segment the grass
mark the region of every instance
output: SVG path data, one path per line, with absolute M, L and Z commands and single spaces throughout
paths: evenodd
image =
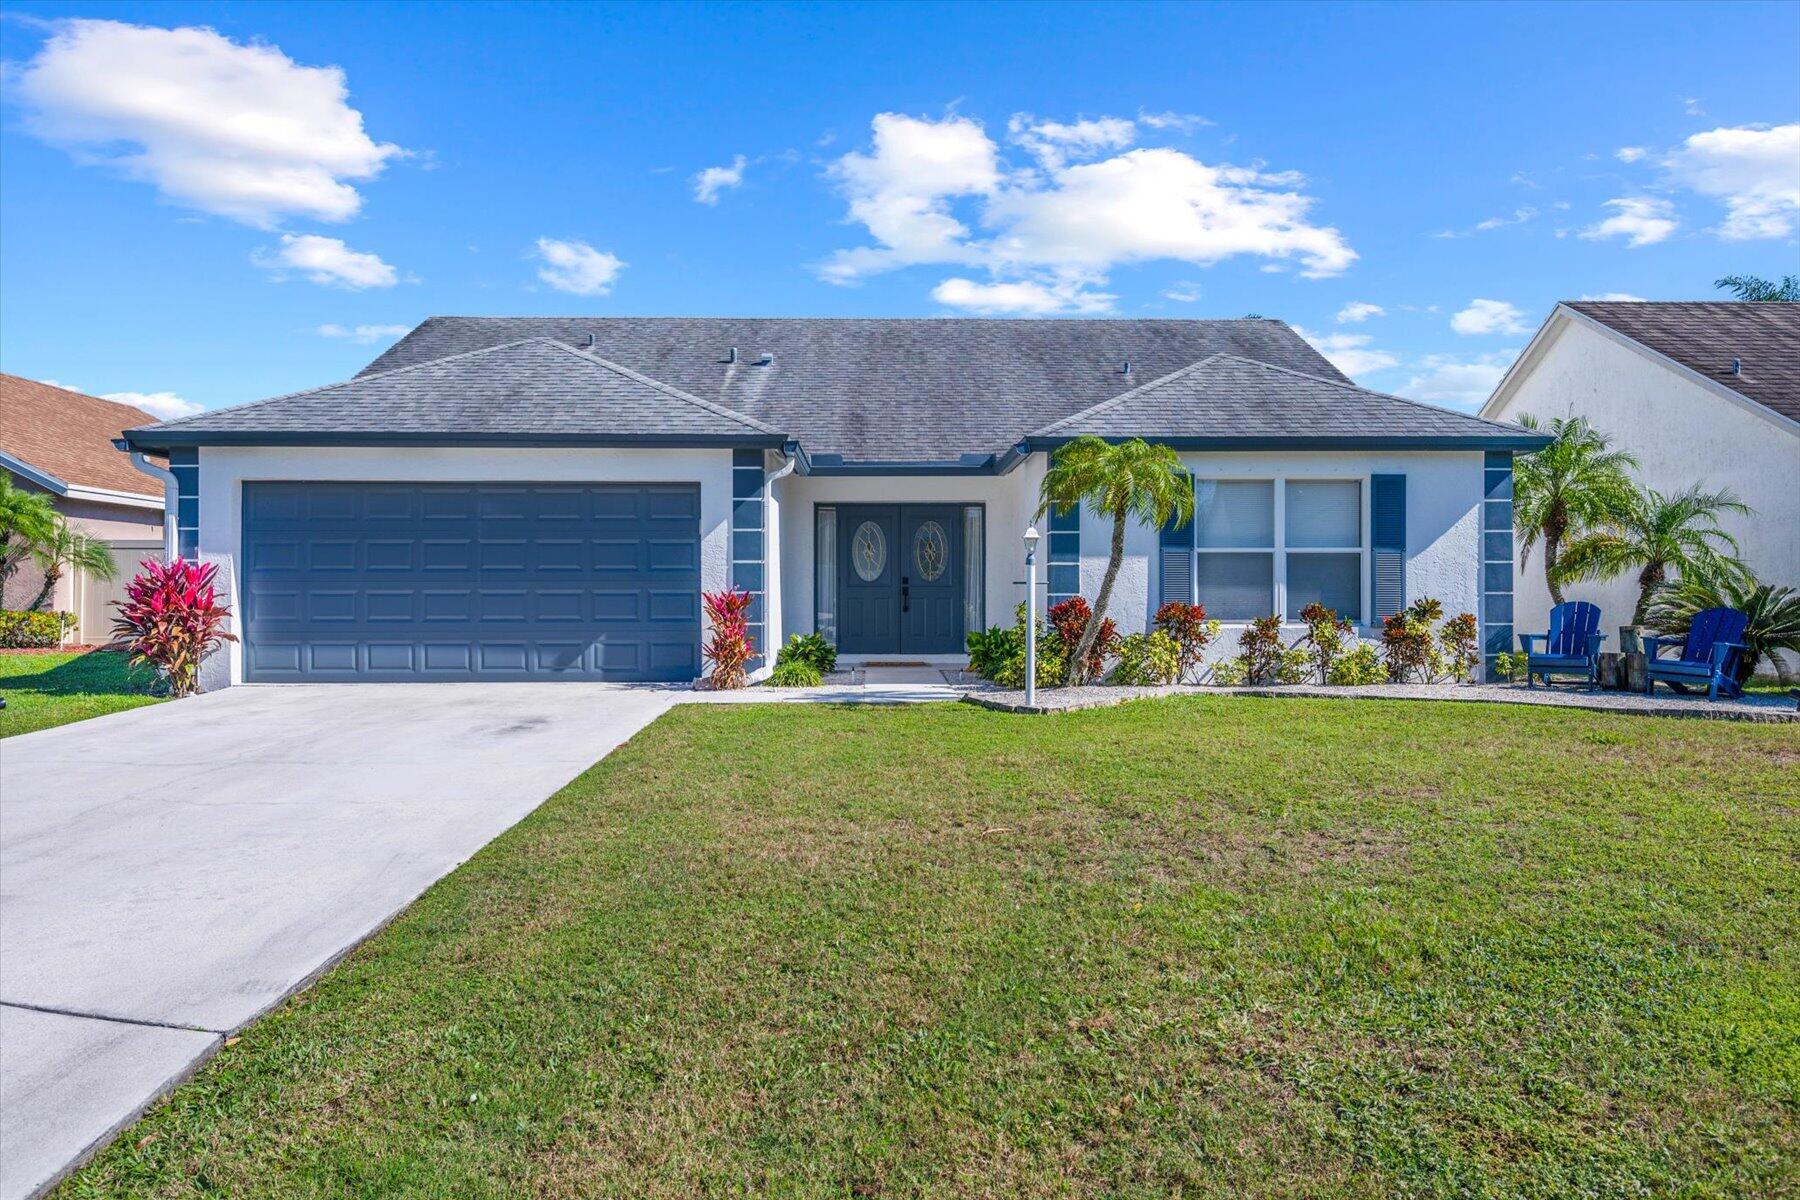
M 0 651 L 0 692 L 8 704 L 0 713 L 0 738 L 18 735 L 158 702 L 162 698 L 148 694 L 156 676 L 149 668 L 134 670 L 127 665 L 127 655 L 115 652 L 66 653 L 25 653 Z
M 683 706 L 675 709 L 454 873 L 310 990 L 252 1028 L 72 1180 L 59 1195 L 349 1197 L 1021 1196 L 1240 1197 L 1795 1195 L 1800 1146 L 1800 738 L 1786 728 L 1476 705 L 1183 698 L 1042 719 L 964 707 Z

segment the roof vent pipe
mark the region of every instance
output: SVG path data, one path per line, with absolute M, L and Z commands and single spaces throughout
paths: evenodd
M 764 350 L 761 354 L 758 365 L 765 366 L 772 366 L 775 360 L 775 356 L 773 352 Z
M 588 350 L 596 347 L 596 336 L 591 332 L 587 334 L 585 346 Z
M 1734 357 L 1731 362 L 1730 374 L 1734 376 L 1740 376 L 1742 366 L 1741 359 Z
M 738 360 L 738 348 L 734 346 L 729 348 L 727 362 L 729 364 L 735 364 Z
M 1121 374 L 1127 375 L 1131 374 L 1131 364 L 1129 359 L 1124 360 L 1122 365 Z

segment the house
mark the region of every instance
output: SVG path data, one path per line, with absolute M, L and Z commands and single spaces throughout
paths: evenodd
M 73 635 L 81 643 L 98 644 L 111 640 L 112 602 L 122 597 L 124 585 L 142 559 L 162 555 L 164 542 L 164 496 L 156 480 L 138 470 L 112 446 L 123 430 L 155 420 L 140 409 L 12 375 L 0 373 L 0 464 L 15 487 L 48 494 L 73 529 L 108 544 L 119 574 L 110 582 L 69 570 L 55 586 L 44 607 L 77 614 L 78 623 Z M 43 573 L 28 559 L 7 582 L 0 607 L 17 609 L 30 605 L 42 589 Z
M 515 679 L 690 680 L 701 672 L 699 591 L 735 586 L 754 593 L 752 636 L 764 651 L 794 632 L 823 631 L 849 660 L 962 661 L 967 630 L 1010 621 L 1025 592 L 1021 533 L 1033 522 L 1047 454 L 1081 433 L 1170 443 L 1195 475 L 1199 518 L 1183 529 L 1132 528 L 1114 610 L 1124 631 L 1142 629 L 1162 600 L 1198 598 L 1231 623 L 1324 600 L 1365 627 L 1422 593 L 1483 616 L 1495 649 L 1510 644 L 1510 454 L 1544 442 L 1519 428 L 1357 388 L 1280 321 L 860 319 L 429 318 L 350 381 L 126 432 L 123 446 L 168 454 L 177 479 L 180 552 L 215 562 L 242 626 L 208 681 Z M 1044 519 L 1045 601 L 1098 589 L 1111 526 L 1083 513 Z
M 1641 483 L 1666 494 L 1699 483 L 1710 489 L 1728 488 L 1755 511 L 1751 517 L 1724 516 L 1721 523 L 1739 540 L 1744 561 L 1764 582 L 1800 587 L 1800 304 L 1727 302 L 1580 302 L 1559 303 L 1480 412 L 1488 420 L 1514 421 L 1528 413 L 1543 420 L 1580 414 L 1638 460 Z M 1629 623 L 1639 592 L 1634 578 L 1626 577 L 1602 584 L 1578 583 L 1564 589 L 1567 596 L 1596 602 L 1616 648 L 1618 627 Z M 1527 631 L 1546 629 L 1550 600 L 1540 557 L 1534 554 L 1514 582 L 1519 629 Z

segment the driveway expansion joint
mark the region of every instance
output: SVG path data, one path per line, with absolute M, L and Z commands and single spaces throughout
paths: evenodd
M 128 1017 L 93 1011 L 52 1006 L 0 999 L 0 1006 L 53 1015 L 101 1021 L 136 1026 L 213 1034 L 222 1036 L 231 1031 L 203 1026 Z

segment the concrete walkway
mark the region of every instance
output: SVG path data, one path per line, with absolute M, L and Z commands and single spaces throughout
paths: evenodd
M 0 1200 L 29 1196 L 53 1182 L 207 1057 L 223 1039 L 303 986 L 444 875 L 687 694 L 664 688 L 561 683 L 244 687 L 0 741 Z

